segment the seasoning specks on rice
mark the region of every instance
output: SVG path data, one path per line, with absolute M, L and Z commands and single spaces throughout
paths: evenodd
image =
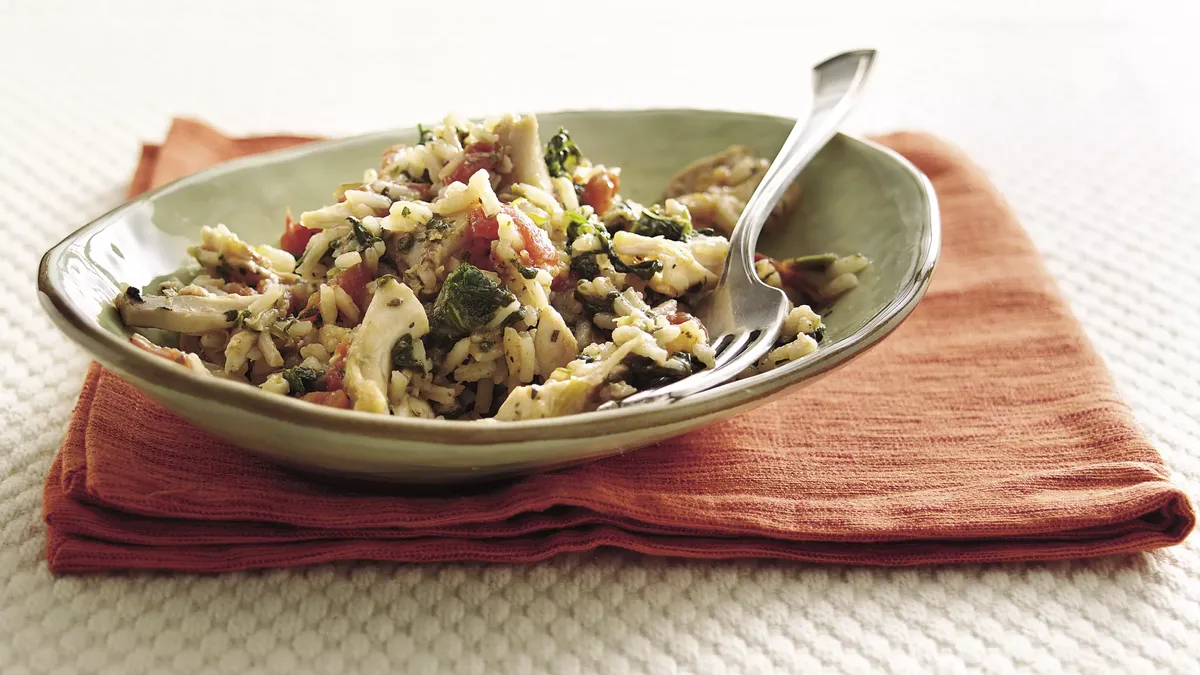
M 535 117 L 507 115 L 478 124 L 451 117 L 422 133 L 417 144 L 386 149 L 379 169 L 367 169 L 362 181 L 338 186 L 333 204 L 287 219 L 279 245 L 249 246 L 223 224 L 202 228 L 200 244 L 188 250 L 199 266 L 190 283 L 170 279 L 152 296 L 128 290 L 113 301 L 128 327 L 161 329 L 177 336 L 180 349 L 156 345 L 137 333 L 132 343 L 200 374 L 242 381 L 266 391 L 322 405 L 419 418 L 520 420 L 575 414 L 713 366 L 714 353 L 706 330 L 688 308 L 718 280 L 728 248 L 726 234 L 769 164 L 740 146 L 692 163 L 671 180 L 665 203 L 647 207 L 620 196 L 620 169 L 591 164 L 564 128 L 542 146 Z M 770 369 L 815 352 L 825 329 L 817 310 L 853 288 L 869 261 L 861 256 L 821 255 L 778 261 L 760 257 L 755 270 L 769 284 L 787 289 L 800 303 L 788 314 L 778 344 L 752 371 Z M 771 219 L 778 224 L 799 199 L 793 189 Z

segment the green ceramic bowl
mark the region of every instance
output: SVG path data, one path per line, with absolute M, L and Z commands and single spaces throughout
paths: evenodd
M 740 380 L 674 403 L 590 413 L 557 419 L 501 423 L 418 420 L 351 412 L 308 404 L 228 381 L 200 377 L 128 344 L 128 333 L 110 304 L 123 282 L 144 288 L 187 264 L 186 246 L 198 241 L 201 226 L 223 222 L 251 243 L 277 241 L 285 208 L 298 212 L 325 204 L 334 186 L 358 178 L 390 144 L 416 141 L 414 129 L 325 142 L 226 163 L 162 187 L 129 202 L 75 232 L 44 254 L 38 277 L 41 303 L 57 325 L 101 362 L 166 407 L 204 429 L 279 462 L 324 472 L 408 482 L 450 482 L 548 469 L 628 451 L 723 420 L 818 379 L 883 339 L 913 310 L 927 287 L 939 250 L 940 229 L 935 195 L 926 177 L 898 155 L 870 142 L 839 134 L 801 175 L 805 197 L 791 224 L 759 247 L 771 256 L 861 252 L 873 260 L 857 288 L 839 301 L 828 320 L 826 338 L 816 353 L 771 372 Z M 593 161 L 622 167 L 622 193 L 640 201 L 657 201 L 670 174 L 688 162 L 738 142 L 773 157 L 794 122 L 785 118 L 717 111 L 653 110 L 562 112 L 538 115 L 544 137 L 564 125 Z

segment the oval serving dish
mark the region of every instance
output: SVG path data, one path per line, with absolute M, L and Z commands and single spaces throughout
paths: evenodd
M 411 482 L 455 482 L 555 468 L 638 448 L 730 417 L 818 379 L 882 340 L 910 314 L 927 288 L 940 247 L 937 201 L 929 181 L 905 159 L 872 142 L 838 134 L 800 176 L 804 197 L 791 222 L 760 242 L 760 250 L 776 258 L 821 252 L 862 253 L 872 260 L 856 288 L 838 301 L 826 320 L 826 336 L 817 352 L 775 370 L 733 382 L 677 402 L 518 422 L 465 422 L 391 417 L 316 406 L 229 381 L 195 376 L 186 369 L 134 347 L 111 303 L 123 283 L 145 288 L 184 267 L 202 226 L 225 223 L 251 243 L 277 242 L 285 209 L 299 212 L 325 204 L 333 186 L 360 176 L 363 168 L 375 165 L 383 147 L 416 141 L 415 129 L 317 143 L 225 163 L 146 193 L 76 231 L 44 254 L 39 271 L 39 298 L 56 325 L 102 363 L 154 399 L 197 426 L 270 459 L 301 468 L 363 478 Z M 670 175 L 689 162 L 740 142 L 766 158 L 774 155 L 794 122 L 785 118 L 719 111 L 651 110 L 643 111 L 573 111 L 537 115 L 544 137 L 565 126 L 593 161 L 622 167 L 622 195 L 647 203 L 658 200 Z

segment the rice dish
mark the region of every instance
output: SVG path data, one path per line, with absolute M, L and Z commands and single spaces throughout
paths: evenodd
M 591 163 L 562 128 L 542 144 L 535 116 L 507 116 L 475 123 L 450 116 L 430 129 L 419 125 L 420 142 L 385 149 L 379 168 L 367 170 L 361 180 L 339 186 L 329 206 L 286 218 L 278 244 L 251 245 L 223 224 L 203 227 L 199 242 L 188 250 L 197 266 L 147 293 L 129 286 L 114 302 L 136 346 L 175 362 L 199 376 L 226 378 L 320 405 L 404 417 L 508 421 L 576 414 L 712 367 L 714 356 L 706 329 L 689 308 L 718 282 L 729 244 L 726 238 L 769 163 L 740 145 L 687 166 L 669 183 L 663 203 L 646 206 L 620 196 L 621 169 Z M 751 372 L 767 370 L 816 352 L 825 329 L 819 311 L 853 288 L 868 262 L 864 257 L 826 254 L 779 261 L 760 256 L 755 266 L 763 281 L 788 290 L 795 301 L 776 346 Z M 801 196 L 794 187 L 772 215 L 771 226 L 780 226 Z

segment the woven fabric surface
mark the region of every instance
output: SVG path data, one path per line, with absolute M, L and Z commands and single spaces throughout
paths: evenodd
M 0 3 L 0 225 L 15 273 L 0 316 L 0 591 L 0 671 L 5 673 L 444 672 L 506 673 L 985 672 L 1200 672 L 1200 547 L 1195 537 L 1167 552 L 1065 563 L 986 565 L 886 570 L 760 562 L 680 562 L 610 552 L 579 554 L 531 565 L 397 565 L 366 563 L 214 576 L 143 574 L 54 579 L 46 568 L 40 492 L 89 361 L 42 316 L 31 280 L 39 254 L 67 232 L 120 202 L 143 140 L 162 138 L 172 115 L 187 111 L 233 133 L 344 134 L 438 118 L 448 108 L 470 115 L 506 110 L 665 105 L 795 111 L 794 94 L 745 57 L 719 49 L 689 51 L 641 36 L 636 49 L 620 49 L 617 37 L 635 23 L 664 26 L 665 10 L 538 9 L 520 24 L 482 5 L 459 12 L 464 35 L 501 29 L 539 41 L 573 17 L 586 18 L 589 39 L 606 51 L 606 75 L 621 87 L 515 86 L 504 78 L 477 78 L 469 90 L 418 97 L 378 83 L 329 41 L 328 26 L 343 14 L 307 3 L 94 3 L 12 3 Z M 740 15 L 715 19 L 719 6 L 696 6 L 675 25 L 694 44 L 753 43 L 762 62 L 808 64 L 841 49 L 873 44 L 884 55 L 853 129 L 928 128 L 956 143 L 981 163 L 1011 202 L 1138 419 L 1185 491 L 1195 497 L 1200 480 L 1200 364 L 1195 355 L 1198 314 L 1200 143 L 1190 113 L 1200 96 L 1187 70 L 1185 16 L 1108 16 L 1096 4 L 1008 2 L 990 9 L 888 10 L 888 3 L 820 12 L 745 2 Z M 372 35 L 363 38 L 415 59 L 444 41 L 399 30 Z M 446 71 L 461 73 L 491 57 L 468 41 L 437 58 Z

